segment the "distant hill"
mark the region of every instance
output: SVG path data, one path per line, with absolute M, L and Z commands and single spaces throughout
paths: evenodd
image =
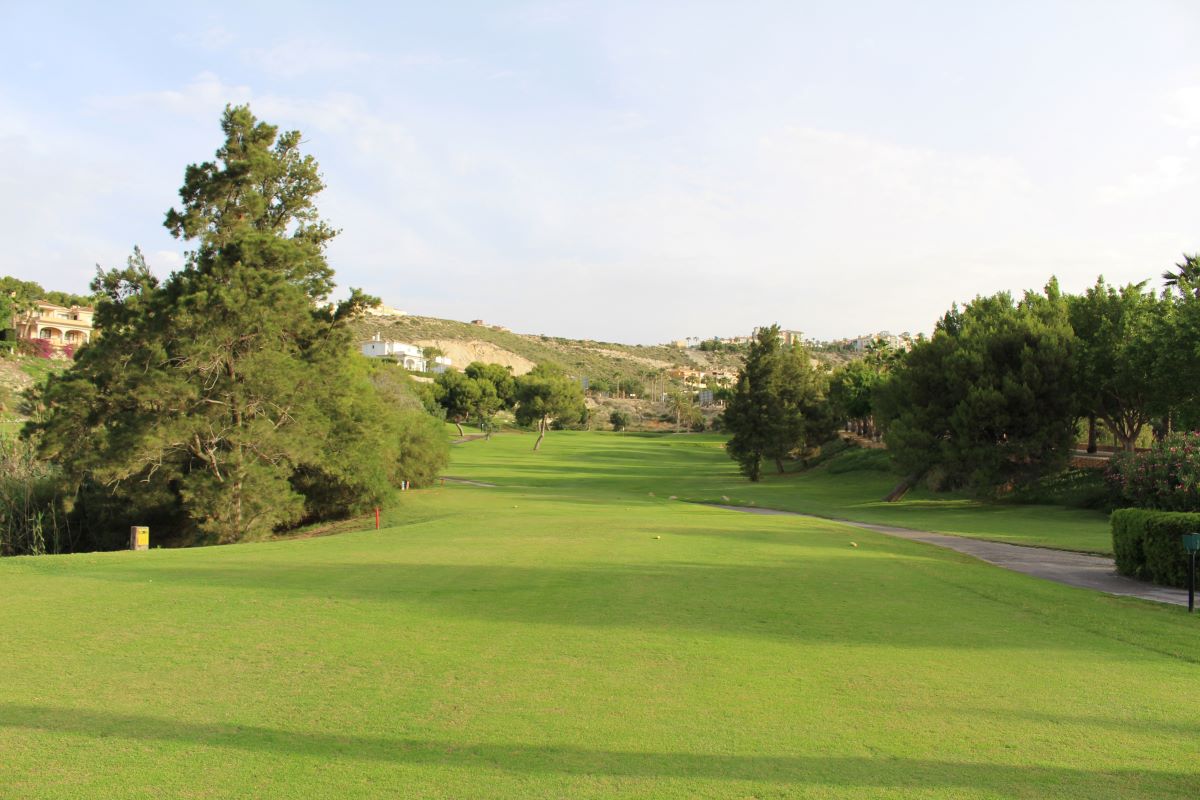
M 380 316 L 369 315 L 353 322 L 355 332 L 360 341 L 370 340 L 377 333 L 383 338 L 442 349 L 460 369 L 474 359 L 513 367 L 514 374 L 524 374 L 537 363 L 554 362 L 576 377 L 597 377 L 645 380 L 674 368 L 707 370 L 716 369 L 737 370 L 741 365 L 740 356 L 728 353 L 709 353 L 663 345 L 635 345 L 516 333 L 490 326 L 419 316 Z

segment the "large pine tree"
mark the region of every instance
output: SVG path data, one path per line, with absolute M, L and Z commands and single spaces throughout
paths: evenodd
M 350 300 L 334 306 L 326 301 L 334 283 L 324 249 L 336 233 L 317 213 L 314 199 L 323 186 L 316 161 L 300 152 L 300 135 L 257 121 L 247 107 L 228 107 L 221 122 L 226 139 L 213 161 L 187 167 L 179 208 L 168 211 L 165 225 L 175 236 L 193 244 L 186 266 L 159 284 L 137 252 L 125 269 L 100 272 L 92 288 L 102 295 L 96 315 L 97 341 L 82 350 L 74 367 L 45 391 L 46 414 L 39 426 L 43 454 L 60 462 L 82 489 L 101 487 L 111 496 L 127 497 L 132 508 L 153 504 L 181 525 L 223 542 L 264 534 L 308 516 L 344 512 L 379 498 L 395 478 L 398 433 L 371 386 L 364 366 L 350 358 L 351 341 L 345 320 L 369 299 L 353 290 Z
M 780 474 L 784 471 L 783 459 L 814 446 L 832 431 L 825 396 L 825 377 L 811 366 L 808 353 L 801 346 L 782 347 L 778 325 L 772 325 L 757 332 L 723 418 L 725 428 L 733 434 L 727 445 L 727 451 L 751 481 L 760 480 L 762 460 L 767 459 L 774 461 Z
M 875 406 L 879 416 L 887 421 L 885 438 L 893 458 L 907 472 L 919 477 L 936 469 L 937 485 L 952 487 L 967 485 L 986 492 L 998 486 L 1027 481 L 1064 466 L 1075 432 L 1077 410 L 1074 349 L 1076 344 L 1065 299 L 1053 279 L 1044 293 L 1028 292 L 1018 304 L 1006 293 L 977 298 L 961 310 L 955 307 L 942 318 L 930 340 L 918 344 L 905 359 L 904 366 L 881 385 Z

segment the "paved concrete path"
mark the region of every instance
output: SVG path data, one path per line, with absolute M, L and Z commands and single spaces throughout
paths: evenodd
M 456 484 L 468 485 L 478 487 L 495 488 L 496 484 L 472 480 L 464 478 L 449 476 L 443 476 L 439 479 L 444 482 L 450 482 Z
M 1016 545 L 841 519 L 828 519 L 779 510 L 714 504 L 718 508 L 752 514 L 795 516 L 835 522 L 887 535 L 926 543 L 960 552 L 1004 568 L 1071 586 L 1092 589 L 1115 595 L 1128 596 L 1164 603 L 1187 606 L 1187 590 L 1158 586 L 1118 575 L 1112 558 L 1073 552 Z
M 486 434 L 479 433 L 481 434 L 466 434 L 459 438 L 450 441 L 451 445 L 457 445 L 479 440 L 486 438 Z

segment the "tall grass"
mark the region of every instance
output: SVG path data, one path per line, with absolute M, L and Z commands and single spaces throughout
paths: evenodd
M 0 435 L 0 556 L 55 554 L 72 551 L 72 532 L 66 516 L 57 471 L 52 465 L 38 459 L 33 444 L 14 436 Z

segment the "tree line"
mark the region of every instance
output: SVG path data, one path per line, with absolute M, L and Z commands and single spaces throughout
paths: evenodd
M 1066 294 L 1053 279 L 1040 291 L 1028 291 L 1018 298 L 1003 292 L 952 307 L 937 323 L 931 337 L 919 337 L 910 351 L 896 351 L 879 342 L 860 358 L 833 371 L 813 362 L 802 347 L 783 348 L 776 327 L 761 330 L 752 345 L 725 415 L 730 454 L 753 481 L 760 477 L 762 461 L 774 461 L 781 471 L 784 458 L 804 456 L 842 426 L 865 436 L 882 438 L 895 462 L 913 481 L 923 479 L 935 487 L 989 490 L 1025 483 L 1064 467 L 1078 438 L 1086 437 L 1088 451 L 1095 452 L 1100 431 L 1110 432 L 1122 450 L 1131 451 L 1148 430 L 1158 440 L 1173 431 L 1200 428 L 1200 263 L 1195 256 L 1186 256 L 1157 291 L 1146 282 L 1112 286 L 1101 277 L 1083 294 Z
M 448 370 L 438 375 L 427 395 L 429 401 L 457 426 L 460 437 L 464 434 L 461 424 L 474 420 L 489 439 L 495 423 L 495 415 L 502 410 L 511 410 L 518 425 L 536 426 L 538 433 L 533 449 L 538 450 L 551 424 L 564 426 L 587 421 L 587 412 L 580 383 L 566 374 L 560 366 L 549 363 L 540 364 L 525 375 L 514 378 L 509 367 L 473 361 L 463 372 Z

